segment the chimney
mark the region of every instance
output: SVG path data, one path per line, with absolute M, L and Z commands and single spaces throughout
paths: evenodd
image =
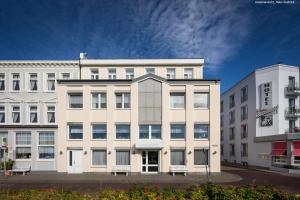
M 87 53 L 83 52 L 81 52 L 80 55 L 80 59 L 87 59 Z

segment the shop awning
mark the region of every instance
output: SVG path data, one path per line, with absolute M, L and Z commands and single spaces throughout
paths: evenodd
M 271 155 L 274 156 L 281 156 L 286 155 L 286 149 L 273 149 Z
M 292 153 L 293 156 L 300 156 L 300 149 L 294 149 Z

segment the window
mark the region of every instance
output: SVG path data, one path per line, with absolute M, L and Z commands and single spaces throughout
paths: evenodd
M 247 105 L 243 106 L 241 108 L 241 121 L 246 120 L 248 117 L 248 109 Z
M 171 150 L 171 165 L 185 165 L 185 150 Z
M 197 92 L 195 93 L 194 94 L 194 108 L 208 108 L 209 106 L 209 93 L 203 93 Z
M 286 156 L 273 156 L 272 159 L 273 159 L 273 163 L 276 164 L 286 164 L 287 161 Z
M 229 114 L 229 123 L 231 124 L 235 123 L 235 111 L 231 111 Z
M 30 123 L 37 123 L 38 121 L 38 111 L 37 106 L 29 106 L 29 115 Z
M 220 117 L 220 126 L 223 127 L 224 123 L 224 116 L 222 114 Z
M 193 69 L 191 68 L 185 68 L 184 71 L 184 79 L 193 79 Z
M 0 106 L 0 123 L 5 123 L 5 106 L 1 105 Z
M 229 130 L 229 135 L 230 133 L 229 138 L 230 140 L 234 140 L 235 138 L 235 128 L 233 127 L 232 126 Z
M 224 104 L 222 100 L 220 106 L 220 111 L 223 112 L 223 108 Z
M 54 157 L 54 133 L 52 132 L 42 132 L 40 133 L 39 134 L 39 144 L 38 149 L 39 159 L 53 159 Z
M 69 139 L 83 139 L 83 125 L 81 124 L 69 124 Z
M 229 98 L 229 107 L 231 108 L 235 106 L 235 99 L 234 95 L 231 95 Z
M 230 144 L 230 156 L 235 156 L 235 145 L 234 144 Z
M 272 102 L 272 97 L 271 82 L 269 83 L 262 84 L 263 89 L 262 90 L 262 100 L 263 104 L 262 107 L 266 107 L 271 106 Z
M 242 88 L 241 91 L 241 103 L 242 103 L 248 100 L 248 87 L 246 86 Z
M 70 73 L 62 73 L 62 79 L 70 79 Z
M 106 150 L 92 150 L 92 165 L 95 166 L 103 165 L 107 165 L 107 155 Z
M 296 165 L 299 165 L 300 163 L 300 156 L 294 156 L 293 162 L 294 161 L 293 163 Z
M 247 157 L 248 155 L 248 144 L 246 143 L 242 143 L 241 146 L 241 156 L 243 157 Z
M 16 159 L 30 159 L 31 157 L 31 133 L 29 132 L 18 132 L 20 133 L 16 133 Z
M 99 73 L 98 69 L 92 69 L 90 70 L 91 78 L 91 79 L 95 79 L 93 80 L 99 79 Z
M 128 150 L 116 150 L 116 165 L 130 165 L 130 151 Z
M 92 139 L 106 139 L 107 135 L 107 128 L 106 124 L 92 124 Z
M 223 141 L 224 139 L 224 132 L 225 131 L 221 130 L 220 135 L 220 140 Z
M 248 132 L 247 124 L 243 124 L 242 126 L 241 124 L 241 137 L 242 139 L 247 138 L 248 134 L 247 132 Z
M 116 125 L 116 139 L 130 139 L 130 125 L 124 124 L 120 124 Z
M 19 91 L 20 89 L 20 74 L 18 73 L 14 73 L 13 75 L 12 73 L 13 81 L 13 86 L 12 84 L 13 91 Z
M 48 77 L 47 81 L 47 85 L 48 91 L 55 91 L 55 73 L 48 73 L 47 76 Z
M 33 74 L 29 74 L 29 86 L 31 91 L 37 91 L 38 89 L 38 78 L 37 73 L 31 73 Z
M 155 74 L 155 68 L 146 68 L 146 74 Z
M 108 79 L 112 79 L 110 80 L 115 79 L 116 79 L 116 69 L 108 69 Z
M 20 106 L 12 106 L 12 122 L 15 123 L 20 123 Z
M 194 153 L 194 165 L 208 165 L 208 150 L 206 149 L 198 149 L 196 150 L 195 148 Z
M 69 108 L 83 108 L 83 97 L 82 93 L 69 93 Z
M 130 108 L 130 93 L 117 93 L 115 94 L 116 98 L 116 108 Z
M 175 75 L 176 71 L 175 73 L 175 68 L 167 68 L 166 78 L 169 79 L 175 79 L 176 73 Z
M 2 142 L 3 140 L 4 144 L 8 145 L 7 144 L 8 133 L 6 132 L 0 132 L 0 142 Z M 4 159 L 5 151 L 6 150 L 1 150 L 0 148 L 0 161 L 3 157 Z
M 139 128 L 139 138 L 142 139 L 161 139 L 161 125 L 140 125 Z
M 125 75 L 126 73 L 125 78 L 128 79 L 134 79 L 134 68 L 127 68 L 129 69 L 125 69 Z
M 185 139 L 185 124 L 171 124 L 171 139 Z
M 185 108 L 185 93 L 175 92 L 174 93 L 170 93 L 170 108 Z
M 197 139 L 208 139 L 209 135 L 209 125 L 207 124 L 195 124 L 194 127 L 194 138 Z
M 55 117 L 55 106 L 47 106 L 47 122 L 50 123 L 55 123 L 56 122 Z
M 92 93 L 92 108 L 95 109 L 106 108 L 107 104 L 106 103 L 107 99 L 106 98 L 106 93 Z
M 0 73 L 0 91 L 6 90 L 5 89 L 5 74 L 4 73 Z
M 224 148 L 222 143 L 220 146 L 221 156 L 225 155 L 224 154 Z

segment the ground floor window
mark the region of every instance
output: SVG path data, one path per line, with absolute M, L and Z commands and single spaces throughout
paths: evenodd
M 294 164 L 296 164 L 300 165 L 300 156 L 294 156 Z
M 116 153 L 116 165 L 130 165 L 130 151 L 128 150 L 117 150 Z
M 54 157 L 54 132 L 43 132 L 39 133 L 39 142 L 38 151 L 39 159 L 53 159 Z
M 31 157 L 31 147 L 16 147 L 16 159 L 30 159 Z
M 107 155 L 106 150 L 92 150 L 92 165 L 95 166 L 106 165 L 107 163 Z
M 208 165 L 208 150 L 206 149 L 198 149 L 196 150 L 195 148 L 194 153 L 194 165 Z
M 16 134 L 16 159 L 30 159 L 31 157 L 31 133 L 29 132 L 19 132 L 17 133 Z
M 286 164 L 286 156 L 273 156 L 273 163 L 276 164 Z
M 171 165 L 185 165 L 185 150 L 171 150 Z

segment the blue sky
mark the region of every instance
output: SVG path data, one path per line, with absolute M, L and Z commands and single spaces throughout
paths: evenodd
M 295 0 L 293 4 L 259 4 L 252 0 L 160 0 L 72 0 L 0 0 L 0 60 L 63 59 L 78 59 L 80 52 L 87 52 L 89 58 L 205 58 L 205 77 L 210 78 L 216 77 L 222 79 L 222 91 L 227 89 L 244 76 L 256 68 L 280 62 L 300 66 L 300 0 Z

